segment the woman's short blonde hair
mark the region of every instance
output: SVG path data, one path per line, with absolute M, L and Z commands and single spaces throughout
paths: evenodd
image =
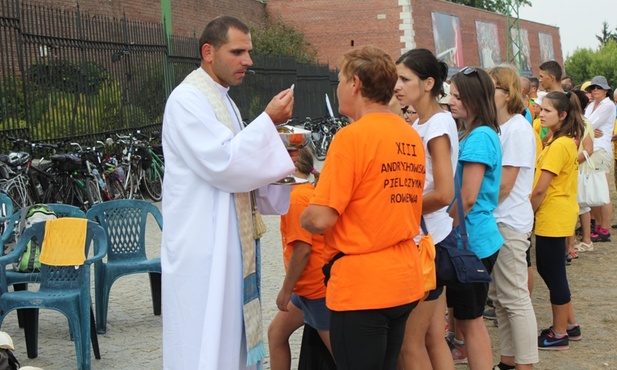
M 377 102 L 388 105 L 392 96 L 398 78 L 396 66 L 393 60 L 386 52 L 379 48 L 371 46 L 360 47 L 347 52 L 342 56 L 341 63 L 341 73 L 346 79 L 350 80 L 356 75 L 362 83 L 361 95 L 371 101 Z

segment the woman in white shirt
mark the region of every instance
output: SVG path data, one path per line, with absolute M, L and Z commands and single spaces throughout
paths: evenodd
M 402 55 L 396 62 L 399 77 L 395 89 L 395 95 L 403 106 L 408 105 L 414 107 L 418 117 L 412 125 L 422 138 L 426 155 L 426 176 L 423 194 L 422 211 L 428 232 L 432 235 L 435 244 L 446 243 L 456 246 L 456 237 L 452 229 L 453 222 L 446 210 L 454 195 L 453 175 L 458 158 L 458 136 L 456 124 L 449 112 L 442 109 L 437 100 L 444 95 L 443 85 L 447 76 L 448 66 L 434 56 L 432 52 L 426 49 L 413 49 Z M 444 325 L 445 295 L 441 286 L 430 292 L 425 300 L 420 302 L 410 315 L 406 327 L 405 337 L 399 358 L 399 369 L 423 368 L 444 369 L 453 369 L 454 365 L 450 351 L 444 339 Z
M 502 151 L 502 172 L 498 206 L 494 212 L 504 243 L 499 252 L 493 271 L 493 281 L 489 287 L 489 298 L 493 301 L 499 325 L 500 359 L 499 369 L 533 369 L 533 364 L 539 361 L 536 338 L 537 323 L 528 288 L 528 276 L 527 251 L 530 246 L 530 237 L 534 220 L 534 215 L 529 196 L 532 190 L 537 148 L 539 143 L 531 126 L 521 113 L 526 109 L 522 98 L 519 73 L 510 66 L 498 66 L 487 71 L 495 83 L 495 102 L 497 110 L 497 119 L 500 126 L 500 139 Z
M 610 184 L 609 177 L 613 155 L 611 139 L 615 123 L 616 115 L 615 107 L 610 98 L 609 93 L 610 88 L 604 76 L 596 76 L 592 78 L 591 83 L 585 90 L 591 94 L 591 100 L 585 111 L 585 116 L 589 119 L 596 134 L 594 140 L 593 145 L 594 151 L 591 157 L 595 166 L 605 172 L 607 177 L 607 183 Z M 592 207 L 592 214 L 595 220 L 595 230 L 592 230 L 591 239 L 592 242 L 610 242 L 610 232 L 612 216 L 612 203 L 597 207 Z

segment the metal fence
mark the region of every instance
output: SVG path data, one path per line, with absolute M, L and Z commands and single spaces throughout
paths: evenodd
M 71 139 L 84 141 L 104 138 L 113 132 L 160 130 L 165 103 L 170 90 L 182 81 L 185 76 L 199 65 L 198 42 L 197 37 L 166 36 L 163 24 L 153 23 L 89 14 L 78 9 L 64 10 L 28 4 L 18 0 L 1 0 L 0 5 L 0 140 L 6 149 L 6 136 L 24 137 L 35 140 L 50 140 Z M 321 117 L 327 114 L 325 99 L 327 93 L 336 110 L 335 91 L 338 76 L 325 65 L 311 65 L 299 64 L 289 58 L 255 55 L 251 74 L 246 76 L 242 85 L 231 89 L 230 94 L 239 106 L 244 119 L 250 120 L 260 114 L 274 94 L 296 83 L 294 117 Z

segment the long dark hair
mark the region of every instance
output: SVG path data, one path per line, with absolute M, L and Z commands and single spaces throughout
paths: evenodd
M 465 67 L 453 76 L 451 80 L 451 84 L 455 84 L 458 90 L 460 100 L 467 111 L 473 113 L 473 119 L 464 129 L 459 138 L 461 140 L 468 136 L 475 128 L 482 126 L 488 126 L 498 133 L 500 132 L 499 125 L 497 121 L 497 117 L 495 101 L 495 89 L 493 81 L 486 71 L 477 67 Z
M 397 65 L 402 63 L 404 65 L 412 71 L 422 80 L 428 79 L 429 77 L 434 79 L 434 85 L 431 91 L 432 96 L 439 99 L 445 95 L 443 84 L 447 77 L 448 69 L 448 65 L 442 60 L 438 60 L 430 50 L 419 48 L 410 50 L 403 54 L 396 62 Z
M 562 136 L 566 136 L 574 138 L 582 138 L 584 130 L 584 122 L 582 116 L 582 111 L 579 100 L 576 94 L 554 91 L 548 93 L 543 99 L 543 103 L 547 98 L 559 114 L 564 112 L 567 114 L 559 129 L 555 131 L 551 140 L 551 142 Z
M 296 167 L 298 171 L 306 175 L 313 174 L 315 179 L 314 184 L 318 182 L 320 174 L 314 167 L 313 155 L 311 150 L 309 146 L 306 146 L 300 150 L 298 155 L 298 159 L 296 163 Z

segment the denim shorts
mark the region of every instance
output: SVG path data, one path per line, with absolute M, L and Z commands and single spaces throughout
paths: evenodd
M 325 303 L 325 298 L 313 299 L 305 298 L 292 293 L 291 301 L 295 306 L 303 311 L 304 322 L 319 331 L 326 331 L 330 330 L 330 322 L 331 314 Z

